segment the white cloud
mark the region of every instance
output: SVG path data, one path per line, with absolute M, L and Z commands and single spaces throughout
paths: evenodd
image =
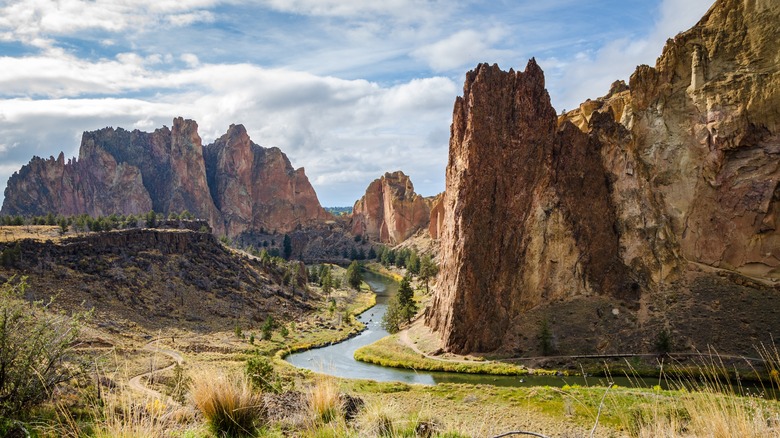
M 0 161 L 26 162 L 32 154 L 47 156 L 77 150 L 81 131 L 98 129 L 107 125 L 152 130 L 170 122 L 173 117 L 180 115 L 198 121 L 203 142 L 209 142 L 224 133 L 231 123 L 244 123 L 255 142 L 265 146 L 278 146 L 288 154 L 294 165 L 305 167 L 326 204 L 352 203 L 369 182 L 385 171 L 403 169 L 408 172 L 430 173 L 431 161 L 438 170 L 436 182 L 419 188 L 431 190 L 429 196 L 443 188 L 443 171 L 447 156 L 448 126 L 453 101 L 458 88 L 452 80 L 440 77 L 417 79 L 389 87 L 363 80 L 346 80 L 281 69 L 266 69 L 247 64 L 223 65 L 202 65 L 185 70 L 166 73 L 149 70 L 145 59 L 128 55 L 115 61 L 81 62 L 77 69 L 50 75 L 47 85 L 25 83 L 39 92 L 51 90 L 76 90 L 121 89 L 156 90 L 147 98 L 85 98 L 76 93 L 64 98 L 19 98 L 0 100 L 0 137 L 8 144 L 15 142 L 26 147 L 0 151 Z M 339 187 L 344 178 L 361 176 L 345 190 Z M 11 75 L 7 74 L 0 84 L 11 83 Z M 0 173 L 0 180 L 6 181 L 9 174 Z M 82 81 L 73 85 L 80 74 Z M 90 75 L 93 70 L 104 73 Z
M 483 61 L 487 62 L 500 56 L 500 51 L 491 48 L 492 44 L 497 43 L 505 32 L 497 27 L 485 32 L 479 32 L 472 30 L 465 30 L 459 31 L 441 40 L 414 50 L 411 54 L 416 58 L 423 60 L 435 71 L 446 71 Z
M 179 26 L 189 25 L 194 23 L 213 20 L 213 15 L 209 12 L 200 9 L 216 5 L 217 0 L 184 0 L 168 1 L 146 0 L 17 0 L 0 7 L 0 31 L 4 40 L 15 40 L 37 47 L 51 47 L 55 35 L 73 35 L 86 30 L 99 30 L 111 32 L 134 31 L 165 22 Z
M 199 59 L 198 58 L 195 54 L 189 53 L 185 53 L 180 56 L 180 59 L 188 66 L 192 68 L 197 67 L 200 63 Z
M 169 15 L 166 21 L 175 26 L 188 26 L 197 23 L 209 23 L 215 20 L 214 16 L 210 11 L 201 11 Z
M 393 16 L 404 21 L 411 21 L 420 20 L 435 13 L 441 14 L 455 3 L 451 1 L 432 0 L 391 0 L 375 1 L 353 0 L 264 0 L 266 5 L 278 11 L 306 15 L 334 17 L 363 17 L 380 15 L 385 16 Z

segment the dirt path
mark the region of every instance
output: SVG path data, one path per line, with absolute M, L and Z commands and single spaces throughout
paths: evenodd
M 148 351 L 165 355 L 174 360 L 174 364 L 167 366 L 167 367 L 137 375 L 131 378 L 128 383 L 131 388 L 148 396 L 155 398 L 167 399 L 171 403 L 178 404 L 177 402 L 159 392 L 147 387 L 142 383 L 142 379 L 150 376 L 154 373 L 162 372 L 174 368 L 176 364 L 180 365 L 184 363 L 184 357 L 178 352 L 173 350 L 161 348 L 154 346 L 159 340 L 153 340 L 146 344 L 142 349 Z

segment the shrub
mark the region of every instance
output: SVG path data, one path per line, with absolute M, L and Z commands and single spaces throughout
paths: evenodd
M 655 344 L 656 351 L 661 354 L 665 354 L 671 352 L 673 348 L 671 335 L 668 330 L 662 329 L 658 334 Z
M 49 305 L 45 305 L 41 302 L 26 302 L 23 298 L 27 286 L 25 276 L 18 282 L 13 278 L 0 287 L 0 418 L 18 416 L 33 406 L 45 401 L 56 386 L 73 378 L 80 370 L 75 361 L 73 346 L 78 337 L 79 331 L 85 319 L 89 317 L 90 313 L 80 313 L 70 317 L 52 311 Z
M 279 392 L 279 386 L 277 381 L 277 377 L 272 364 L 269 359 L 258 354 L 255 354 L 246 361 L 245 372 L 252 385 L 258 390 Z
M 257 428 L 263 425 L 265 419 L 263 410 L 261 408 L 261 397 L 253 392 L 249 380 L 241 376 L 220 376 L 214 377 L 213 374 L 201 371 L 193 376 L 191 395 L 194 404 L 206 419 L 209 426 L 213 433 L 218 436 L 236 437 L 251 436 Z

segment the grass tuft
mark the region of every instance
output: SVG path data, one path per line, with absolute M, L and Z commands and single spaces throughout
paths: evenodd
M 262 408 L 260 395 L 252 391 L 251 385 L 247 378 L 237 375 L 226 376 L 222 375 L 217 376 L 203 371 L 198 371 L 193 376 L 191 390 L 191 397 L 194 404 L 207 420 L 209 426 L 214 434 L 220 436 L 234 437 L 251 436 L 259 426 L 264 425 L 264 413 Z
M 324 423 L 328 423 L 343 416 L 343 412 L 338 383 L 335 379 L 329 376 L 321 376 L 309 390 L 308 399 L 308 404 L 311 416 L 317 422 Z

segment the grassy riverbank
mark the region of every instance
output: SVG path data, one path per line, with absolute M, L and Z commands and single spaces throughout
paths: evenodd
M 355 359 L 360 361 L 388 367 L 401 368 L 422 371 L 434 371 L 479 374 L 504 375 L 523 375 L 528 374 L 528 369 L 522 366 L 496 362 L 473 362 L 465 360 L 453 361 L 430 358 L 413 350 L 401 342 L 398 335 L 391 335 L 372 344 L 362 347 L 355 352 Z

